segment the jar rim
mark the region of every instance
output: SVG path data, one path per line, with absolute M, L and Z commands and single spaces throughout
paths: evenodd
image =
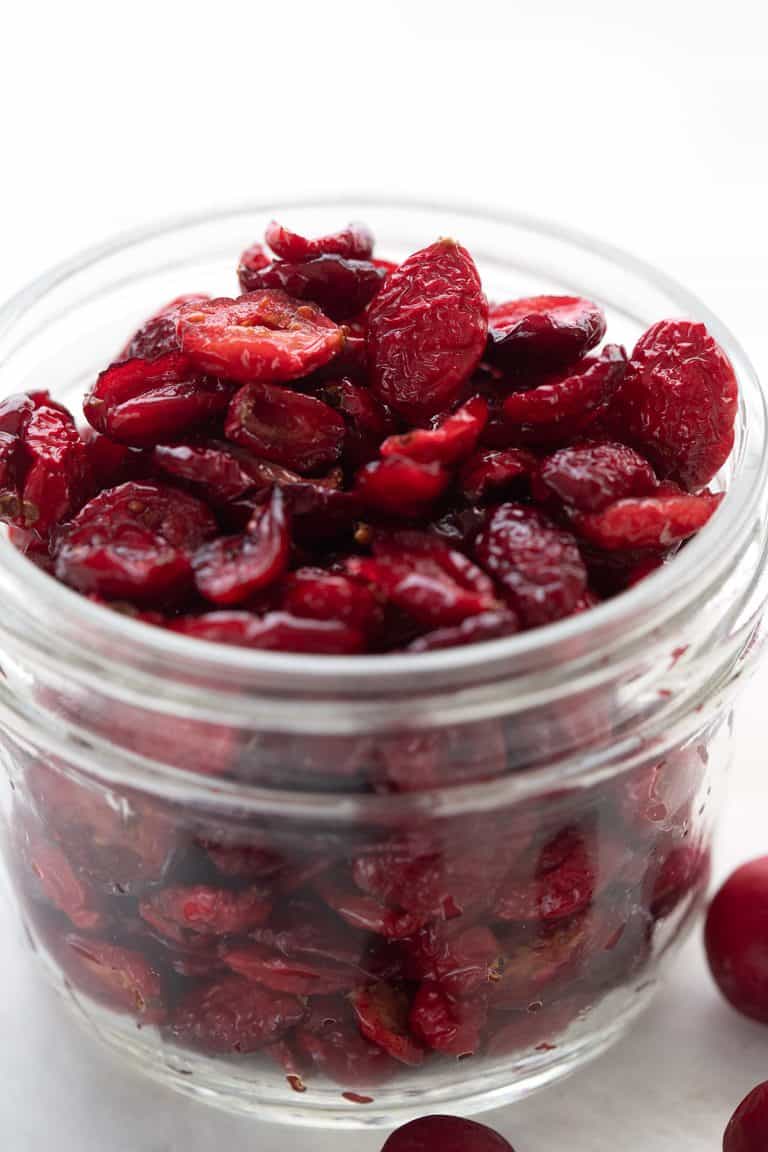
M 555 667 L 562 675 L 564 645 L 575 658 L 603 659 L 618 639 L 666 621 L 698 595 L 701 572 L 722 578 L 748 535 L 768 479 L 767 400 L 751 362 L 732 333 L 694 294 L 644 260 L 583 232 L 521 212 L 481 209 L 458 202 L 353 195 L 280 198 L 281 206 L 298 209 L 358 206 L 385 209 L 452 212 L 502 227 L 518 227 L 597 255 L 664 292 L 686 313 L 703 322 L 739 365 L 740 414 L 743 425 L 745 396 L 758 405 L 762 423 L 757 472 L 745 477 L 741 470 L 749 446 L 754 454 L 758 430 L 743 426 L 732 479 L 720 508 L 707 526 L 673 560 L 630 590 L 579 615 L 505 638 L 429 652 L 342 656 L 274 652 L 209 642 L 148 625 L 89 600 L 37 568 L 5 538 L 0 539 L 0 561 L 8 576 L 24 588 L 24 606 L 35 617 L 35 607 L 45 604 L 49 615 L 67 622 L 74 635 L 78 628 L 110 638 L 114 653 L 124 662 L 130 653 L 144 670 L 163 660 L 183 669 L 193 666 L 200 681 L 207 675 L 257 692 L 268 683 L 270 693 L 333 690 L 335 698 L 403 693 L 403 685 L 427 681 L 442 687 L 463 685 L 495 671 L 506 676 Z M 14 323 L 58 285 L 112 255 L 175 232 L 274 208 L 274 200 L 175 217 L 154 225 L 124 232 L 63 262 L 30 283 L 0 308 L 0 341 L 12 333 Z

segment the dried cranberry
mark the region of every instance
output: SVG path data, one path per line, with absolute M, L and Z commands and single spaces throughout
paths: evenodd
M 372 386 L 378 397 L 402 415 L 418 423 L 450 407 L 459 397 L 462 385 L 479 363 L 486 342 L 488 310 L 477 271 L 469 254 L 452 240 L 441 240 L 430 247 L 417 252 L 391 273 L 369 310 L 368 341 Z
M 255 454 L 303 474 L 334 464 L 341 456 L 345 434 L 345 422 L 332 408 L 318 400 L 272 384 L 255 382 L 245 385 L 232 399 L 226 422 L 226 436 Z
M 560 619 L 573 613 L 587 587 L 587 573 L 575 539 L 567 532 L 558 527 L 539 511 L 523 505 L 508 503 L 496 508 L 476 542 L 476 555 L 480 564 L 499 583 L 525 627 L 533 627 Z
M 338 255 L 329 254 L 303 260 L 278 261 L 259 269 L 245 269 L 241 263 L 239 271 L 240 291 L 248 293 L 261 289 L 280 289 L 296 300 L 313 302 L 332 320 L 338 323 L 351 320 L 365 309 L 376 295 L 384 282 L 385 274 L 368 261 L 346 259 Z
M 420 985 L 413 1002 L 409 1022 L 413 1033 L 427 1048 L 449 1055 L 461 1058 L 475 1054 L 481 1046 L 482 1032 L 487 1016 L 487 1008 L 483 1001 L 453 1000 L 439 984 L 427 981 Z
M 393 430 L 393 422 L 391 414 L 373 395 L 368 389 L 356 384 L 345 376 L 323 384 L 318 397 L 341 414 L 347 426 L 343 455 L 344 463 L 354 469 L 370 462 L 378 456 L 380 445 Z
M 179 310 L 183 305 L 199 303 L 210 299 L 208 294 L 184 294 L 175 298 L 144 322 L 127 343 L 120 355 L 119 360 L 127 360 L 138 358 L 145 360 L 153 360 L 168 353 L 178 352 L 180 348 L 177 331 L 177 325 Z
M 259 290 L 236 299 L 222 298 L 183 306 L 179 313 L 178 329 L 182 349 L 197 370 L 243 382 L 293 380 L 328 362 L 342 349 L 345 333 L 313 305 L 295 301 L 280 290 Z
M 451 627 L 437 629 L 416 638 L 407 645 L 407 652 L 426 652 L 477 643 L 481 643 L 511 635 L 519 630 L 519 621 L 517 615 L 510 610 L 485 613 L 465 619 L 461 624 Z
M 365 634 L 375 634 L 381 625 L 382 615 L 378 600 L 366 585 L 344 576 L 313 568 L 302 568 L 291 574 L 284 584 L 282 604 L 284 609 L 296 616 L 322 620 L 337 620 Z
M 539 296 L 495 305 L 490 309 L 488 355 L 494 363 L 508 370 L 556 368 L 573 362 L 600 342 L 605 333 L 606 323 L 602 309 L 591 301 L 573 297 Z
M 104 598 L 156 603 L 186 588 L 192 578 L 188 552 L 216 532 L 216 525 L 206 505 L 189 495 L 157 484 L 138 484 L 129 482 L 95 496 L 60 533 L 55 552 L 57 577 L 83 592 L 95 593 Z
M 627 361 L 623 348 L 615 345 L 607 345 L 599 356 L 589 357 L 529 390 L 511 393 L 504 402 L 503 414 L 507 425 L 537 427 L 542 426 L 547 434 L 564 426 L 570 436 L 587 426 L 597 411 L 607 402 L 620 386 L 626 375 Z
M 21 493 L 21 501 L 24 526 L 33 528 L 40 533 L 44 533 L 79 510 L 89 493 L 90 481 L 86 449 L 70 414 L 58 408 L 45 405 L 35 409 L 26 426 L 23 436 L 23 449 L 26 471 Z
M 607 551 L 624 551 L 641 548 L 667 548 L 694 535 L 705 526 L 723 499 L 723 494 L 704 493 L 694 496 L 682 492 L 678 495 L 623 499 L 611 504 L 602 511 L 575 515 L 571 521 L 578 532 L 593 544 Z
M 414 1121 L 399 1129 L 389 1137 L 381 1152 L 449 1152 L 515 1152 L 506 1140 L 491 1129 L 472 1121 L 446 1116 L 427 1116 Z
M 535 473 L 538 466 L 538 458 L 531 453 L 521 449 L 480 450 L 469 457 L 462 467 L 459 480 L 462 493 L 467 500 L 479 501 L 505 491 L 521 481 L 529 478 Z
M 503 947 L 490 929 L 480 925 L 453 931 L 450 921 L 446 926 L 429 925 L 405 943 L 407 957 L 405 970 L 408 978 L 422 980 L 439 985 L 443 992 L 453 998 L 467 996 L 485 989 L 497 980 L 503 968 Z
M 77 875 L 63 851 L 54 844 L 36 836 L 24 847 L 24 854 L 45 898 L 68 918 L 75 927 L 82 931 L 92 931 L 98 929 L 103 921 L 103 914 L 93 894 Z
M 657 486 L 657 479 L 649 463 L 634 450 L 618 442 L 602 442 L 564 448 L 545 459 L 534 477 L 533 492 L 536 499 L 543 503 L 555 497 L 567 505 L 584 512 L 599 512 L 618 500 L 649 495 Z
M 84 443 L 88 469 L 95 491 L 116 486 L 130 480 L 146 479 L 151 469 L 151 454 L 129 447 L 95 431 L 91 426 L 87 425 L 81 430 L 81 437 Z
M 272 1044 L 301 1022 L 306 1011 L 300 1001 L 290 995 L 275 993 L 249 981 L 233 975 L 218 980 L 209 985 L 194 989 L 179 1006 L 172 1022 L 171 1031 L 177 1040 L 210 1052 L 247 1054 Z
M 762 857 L 746 864 L 735 871 L 720 889 L 711 904 L 707 915 L 705 939 L 709 966 L 722 994 L 741 1013 L 768 1024 L 768 857 Z
M 235 892 L 206 885 L 187 887 L 166 887 L 147 896 L 140 906 L 141 917 L 161 934 L 173 940 L 184 940 L 187 933 L 209 936 L 224 936 L 245 933 L 266 921 L 271 911 L 271 900 L 265 888 L 255 886 Z
M 543 847 L 533 877 L 514 871 L 502 886 L 497 899 L 495 914 L 501 920 L 525 923 L 535 921 L 547 922 L 570 918 L 589 907 L 597 887 L 597 864 L 589 845 L 578 831 L 568 828 Z
M 61 957 L 65 967 L 75 983 L 116 1011 L 128 1012 L 147 1022 L 162 1022 L 165 1016 L 161 976 L 141 953 L 117 945 L 72 934 L 65 937 L 63 942 L 64 950 Z
M 320 875 L 315 882 L 316 888 L 328 905 L 351 926 L 394 940 L 402 939 L 412 936 L 422 928 L 427 918 L 424 914 L 419 915 L 399 908 L 385 905 L 373 897 L 362 895 L 350 886 L 344 886 L 337 878 Z
M 458 625 L 468 617 L 500 608 L 491 579 L 460 552 L 449 548 L 436 538 L 418 532 L 402 532 L 389 537 L 378 538 L 374 543 L 375 558 L 352 558 L 346 563 L 350 572 L 371 582 L 381 595 L 409 614 L 422 626 L 433 628 Z
M 763 1152 L 768 1145 L 768 1081 L 755 1087 L 742 1102 L 730 1120 L 723 1137 L 723 1152 Z
M 329 1008 L 324 1012 L 315 1006 L 311 1011 L 316 1020 L 309 1026 L 299 1028 L 296 1033 L 297 1046 L 304 1056 L 309 1059 L 316 1070 L 344 1087 L 372 1087 L 391 1079 L 399 1067 L 382 1048 L 366 1040 L 360 1033 L 348 1007 L 339 1009 Z M 312 1005 L 324 998 L 313 996 Z
M 359 983 L 362 977 L 358 969 L 333 964 L 315 959 L 288 957 L 259 944 L 250 944 L 244 947 L 227 952 L 226 963 L 237 974 L 271 989 L 300 996 L 323 995 L 349 990 Z
M 266 650 L 313 654 L 346 655 L 356 654 L 365 650 L 364 636 L 359 631 L 337 621 L 321 621 L 299 618 L 285 612 L 272 612 L 262 617 L 246 611 L 221 611 L 175 620 L 169 627 L 173 630 L 198 639 Z
M 408 1030 L 409 1022 L 409 1002 L 404 992 L 386 984 L 382 983 L 354 990 L 351 997 L 353 1006 L 362 1034 L 366 1039 L 382 1048 L 393 1058 L 399 1062 L 411 1066 L 419 1066 L 425 1060 L 425 1051 L 411 1036 Z
M 203 545 L 195 554 L 192 561 L 195 572 L 195 584 L 201 595 L 215 604 L 227 606 L 241 603 L 276 581 L 282 574 L 287 564 L 289 551 L 289 533 L 281 491 L 276 488 L 273 492 L 269 504 L 257 513 L 245 533 L 237 536 L 221 537 Z
M 234 385 L 211 377 L 202 377 L 191 368 L 186 357 L 181 352 L 173 352 L 154 360 L 130 359 L 112 365 L 102 373 L 84 401 L 84 413 L 92 426 L 113 439 L 137 447 L 151 446 L 169 437 L 181 435 L 207 421 L 225 413 L 234 390 Z
M 372 511 L 394 518 L 414 519 L 428 512 L 450 483 L 451 476 L 436 463 L 426 464 L 391 456 L 367 465 L 355 475 L 355 489 L 365 506 Z
M 607 419 L 621 440 L 626 438 L 650 459 L 661 475 L 677 481 L 687 489 L 698 489 L 709 482 L 727 459 L 733 446 L 738 397 L 738 388 L 733 368 L 727 356 L 703 325 L 684 320 L 665 320 L 655 325 L 641 337 L 633 352 L 626 381 L 612 402 Z
M 279 225 L 273 220 L 266 229 L 265 238 L 267 244 L 278 257 L 285 260 L 303 260 L 327 254 L 332 254 L 352 259 L 368 259 L 372 254 L 374 246 L 374 237 L 365 225 L 354 223 L 337 233 L 313 239 L 308 239 Z
M 397 456 L 425 463 L 436 463 L 446 466 L 455 464 L 466 458 L 474 449 L 486 423 L 488 414 L 487 402 L 479 395 L 468 401 L 454 412 L 437 419 L 429 429 L 416 428 L 406 433 L 388 438 L 381 446 L 382 457 Z
M 241 253 L 238 269 L 238 278 L 243 292 L 249 289 L 242 287 L 245 279 L 250 275 L 256 273 L 270 265 L 271 259 L 261 243 L 253 243 Z

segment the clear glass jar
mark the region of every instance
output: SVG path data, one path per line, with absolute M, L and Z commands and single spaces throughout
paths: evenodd
M 0 394 L 44 385 L 71 402 L 153 306 L 183 291 L 232 292 L 237 256 L 273 215 L 310 234 L 358 217 L 372 224 L 381 253 L 396 259 L 440 234 L 457 236 L 475 254 L 491 297 L 577 290 L 605 305 L 612 339 L 631 344 L 642 329 L 663 316 L 685 314 L 706 322 L 734 361 L 741 389 L 737 446 L 717 483 L 729 493 L 710 525 L 669 565 L 614 601 L 554 626 L 473 647 L 409 656 L 309 657 L 226 648 L 158 630 L 102 608 L 53 581 L 2 539 L 0 643 L 4 850 L 30 940 L 78 1018 L 137 1067 L 189 1094 L 278 1121 L 324 1125 L 390 1125 L 425 1111 L 475 1111 L 499 1105 L 567 1073 L 614 1041 L 650 999 L 663 960 L 677 949 L 706 889 L 713 828 L 729 757 L 734 691 L 758 647 L 766 587 L 766 411 L 757 379 L 737 343 L 697 300 L 641 263 L 582 237 L 519 217 L 489 217 L 469 210 L 347 201 L 247 208 L 134 235 L 78 259 L 31 286 L 0 313 Z

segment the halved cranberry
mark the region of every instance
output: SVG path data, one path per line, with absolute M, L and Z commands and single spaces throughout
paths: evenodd
M 491 1129 L 472 1121 L 445 1116 L 427 1116 L 414 1121 L 397 1130 L 386 1142 L 382 1152 L 515 1152 L 507 1141 Z
M 542 502 L 550 501 L 554 496 L 567 505 L 584 512 L 600 512 L 616 501 L 630 497 L 646 496 L 653 493 L 659 483 L 649 463 L 633 449 L 617 442 L 603 442 L 564 448 L 544 460 L 533 479 L 533 497 Z
M 323 384 L 318 394 L 319 398 L 341 414 L 347 427 L 343 453 L 344 463 L 354 469 L 369 463 L 378 456 L 380 445 L 393 430 L 394 424 L 391 413 L 368 389 L 357 384 L 347 377 L 342 377 Z
M 116 1011 L 127 1012 L 145 1021 L 159 1023 L 165 1019 L 161 975 L 141 953 L 117 945 L 72 934 L 65 937 L 60 957 L 74 983 Z
M 202 446 L 194 443 L 183 444 L 157 445 L 151 455 L 154 466 L 168 475 L 193 485 L 209 500 L 216 505 L 232 502 L 254 490 L 268 489 L 274 484 L 288 484 L 302 481 L 299 475 L 267 460 L 262 460 L 233 444 L 213 440 Z
M 338 620 L 366 634 L 375 633 L 381 625 L 382 611 L 378 600 L 366 585 L 342 575 L 308 567 L 297 570 L 288 577 L 283 587 L 282 604 L 285 610 L 296 616 L 324 620 Z
M 284 292 L 275 289 L 255 291 L 237 299 L 223 298 L 183 306 L 179 313 L 178 329 L 182 349 L 197 370 L 244 383 L 255 381 L 288 381 L 303 376 L 332 359 L 343 348 L 344 332 L 312 304 L 294 301 Z
M 192 561 L 195 572 L 195 583 L 200 594 L 213 603 L 224 606 L 241 603 L 276 581 L 282 574 L 288 562 L 290 541 L 282 494 L 279 488 L 275 488 L 268 504 L 255 515 L 246 532 L 237 536 L 221 537 L 203 545 L 195 554 Z
M 376 295 L 384 282 L 385 274 L 369 261 L 346 259 L 339 255 L 327 254 L 308 259 L 277 261 L 257 270 L 243 268 L 242 263 L 239 272 L 239 283 L 244 294 L 260 289 L 280 289 L 296 300 L 313 302 L 331 319 L 339 323 L 353 319 L 365 309 Z
M 302 260 L 327 254 L 333 254 L 352 259 L 367 259 L 373 254 L 374 238 L 371 232 L 365 225 L 353 223 L 339 232 L 312 239 L 308 239 L 283 227 L 272 220 L 266 230 L 265 237 L 266 243 L 279 258 L 286 260 Z
M 573 362 L 600 342 L 605 333 L 606 325 L 605 315 L 599 306 L 585 299 L 573 297 L 540 296 L 496 304 L 490 309 L 488 355 L 492 361 L 505 369 L 550 369 Z
M 366 1039 L 382 1048 L 398 1062 L 411 1066 L 419 1066 L 425 1060 L 425 1051 L 409 1034 L 409 1005 L 406 993 L 386 984 L 381 983 L 355 990 L 350 997 L 362 1034 Z
M 435 463 L 425 464 L 392 456 L 369 464 L 356 473 L 355 490 L 366 507 L 373 511 L 398 519 L 414 519 L 426 514 L 450 484 L 450 474 Z
M 171 352 L 155 360 L 131 359 L 115 363 L 102 372 L 84 400 L 83 408 L 86 418 L 95 429 L 111 438 L 135 447 L 153 446 L 164 439 L 181 435 L 213 418 L 225 414 L 235 388 L 234 384 L 212 377 L 202 376 L 191 366 L 187 357 L 179 352 Z
M 236 394 L 230 405 L 225 428 L 226 436 L 255 454 L 303 474 L 333 465 L 341 456 L 345 434 L 345 424 L 340 415 L 321 401 L 272 384 L 255 382 L 246 385 Z
M 509 489 L 532 476 L 538 468 L 538 459 L 533 454 L 522 449 L 511 449 L 497 450 L 481 450 L 470 456 L 463 465 L 459 478 L 461 490 L 466 499 L 472 501 L 479 501 Z
M 90 480 L 85 446 L 70 414 L 59 407 L 44 405 L 36 408 L 30 417 L 23 434 L 23 451 L 25 463 L 25 476 L 21 492 L 21 509 L 25 526 L 34 528 L 38 533 L 45 533 L 63 520 L 67 519 L 79 510 L 89 494 Z
M 588 357 L 566 370 L 528 390 L 511 393 L 504 402 L 503 415 L 508 425 L 542 427 L 549 436 L 554 428 L 566 427 L 570 436 L 587 426 L 594 415 L 613 395 L 623 382 L 628 367 L 625 349 L 615 345 L 607 345 L 599 356 Z
M 301 996 L 324 995 L 348 990 L 356 986 L 363 977 L 359 970 L 314 959 L 289 957 L 259 944 L 250 944 L 227 953 L 225 959 L 228 967 L 241 976 L 275 990 Z
M 272 1044 L 302 1021 L 306 1008 L 293 996 L 273 992 L 240 977 L 233 975 L 218 979 L 209 985 L 196 988 L 184 999 L 175 1012 L 170 1031 L 176 1039 L 207 1051 L 222 1053 L 247 1054 Z
M 605 550 L 622 552 L 642 548 L 668 548 L 691 537 L 706 525 L 725 497 L 722 493 L 714 494 L 707 492 L 696 495 L 678 494 L 621 499 L 599 512 L 575 514 L 572 519 L 575 529 L 590 542 Z
M 412 1004 L 409 1021 L 413 1034 L 427 1048 L 449 1055 L 462 1058 L 475 1054 L 481 1046 L 483 1029 L 487 1015 L 487 1007 L 482 1000 L 458 1000 L 451 998 L 440 984 L 428 980 L 420 985 Z
M 133 335 L 121 352 L 119 360 L 129 360 L 135 358 L 146 360 L 153 360 L 168 353 L 179 351 L 180 347 L 177 332 L 177 323 L 179 311 L 183 305 L 203 302 L 211 298 L 206 294 L 195 293 L 178 296 L 149 317 Z
M 410 459 L 425 463 L 435 462 L 445 466 L 456 464 L 467 457 L 474 450 L 488 417 L 488 404 L 482 396 L 475 396 L 455 411 L 435 420 L 429 429 L 417 428 L 403 434 L 389 437 L 381 444 L 381 453 L 383 457 L 394 456 Z

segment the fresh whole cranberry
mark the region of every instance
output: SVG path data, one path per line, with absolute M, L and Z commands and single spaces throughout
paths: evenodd
M 705 931 L 705 943 L 710 969 L 722 994 L 741 1013 L 768 1024 L 768 856 L 751 861 L 735 871 L 717 893 L 709 908 Z
M 729 1122 L 723 1138 L 723 1152 L 764 1152 L 768 1145 L 768 1082 L 764 1082 L 753 1089 L 740 1105 Z
M 388 1138 L 381 1152 L 514 1152 L 510 1144 L 501 1136 L 491 1129 L 473 1121 L 445 1116 L 427 1116 L 414 1121 L 399 1129 Z

